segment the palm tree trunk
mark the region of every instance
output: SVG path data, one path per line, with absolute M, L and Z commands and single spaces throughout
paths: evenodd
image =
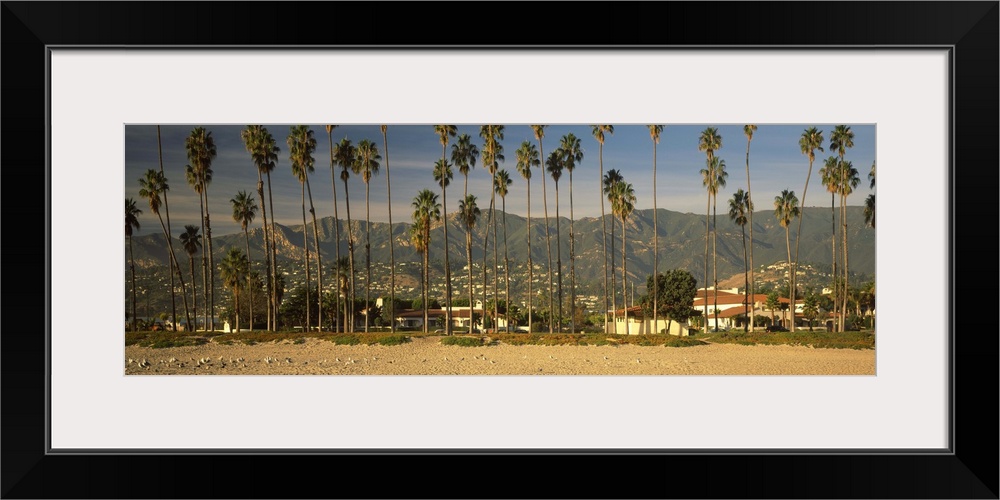
M 831 228 L 832 232 L 831 239 L 832 275 L 833 285 L 832 284 L 834 306 L 833 307 L 834 311 L 839 311 L 838 303 L 839 287 L 837 269 L 837 261 L 838 257 L 836 249 L 836 235 L 835 194 L 831 191 Z M 834 325 L 834 330 L 840 332 L 840 325 Z
M 271 307 L 273 312 L 273 326 L 274 330 L 278 330 L 278 320 L 277 279 L 276 242 L 276 238 L 275 234 L 276 228 L 275 213 L 273 207 L 273 197 L 272 193 L 270 172 L 267 173 L 268 185 L 268 194 L 272 217 L 271 220 L 271 247 L 270 245 L 271 257 L 270 262 L 272 270 L 270 277 L 271 281 L 270 286 L 271 291 L 270 298 Z
M 602 236 L 604 265 L 604 310 L 602 316 L 604 323 L 605 333 L 609 333 L 609 324 L 607 318 L 607 313 L 609 304 L 608 295 L 609 290 L 608 285 L 608 262 L 609 260 L 607 238 L 607 230 L 605 204 L 605 200 L 603 190 L 603 142 L 599 141 L 599 175 L 598 184 L 601 203 Z M 654 168 L 654 204 L 655 202 L 655 166 Z M 612 275 L 613 273 L 613 249 L 612 251 L 611 261 L 612 263 Z M 612 288 L 610 289 L 614 294 L 614 283 L 612 278 Z M 614 303 L 612 299 L 612 310 L 614 307 Z M 614 310 L 611 315 L 614 317 Z
M 395 272 L 394 249 L 394 239 L 391 209 L 391 191 L 389 169 L 389 155 L 387 145 L 387 132 L 384 125 L 382 129 L 384 141 L 385 161 L 387 188 L 387 198 L 389 231 L 390 265 L 390 328 L 392 333 L 396 332 L 395 321 Z
M 212 330 L 214 331 L 214 315 L 215 311 L 214 304 L 214 296 L 215 286 L 214 275 L 215 271 L 213 250 L 210 223 L 210 214 L 208 204 L 207 184 L 203 188 L 205 200 L 205 234 L 208 242 L 209 276 L 209 280 L 211 287 L 210 293 L 211 321 Z
M 240 331 L 240 313 L 239 300 L 238 287 L 236 283 L 234 283 L 233 289 L 235 305 L 235 331 L 238 332 Z
M 494 268 L 493 292 L 494 300 L 494 323 L 499 317 L 499 303 L 498 284 L 499 280 L 498 259 L 498 246 L 497 221 L 494 216 L 493 223 L 493 232 Z M 494 324 L 494 331 L 498 331 L 499 324 Z
M 562 283 L 561 250 L 560 226 L 559 213 L 559 197 L 558 182 L 555 183 L 556 201 L 556 213 L 557 259 L 558 281 L 558 318 L 559 330 L 561 333 L 561 324 L 563 317 L 563 294 Z
M 630 334 L 628 322 L 627 280 L 627 271 L 626 264 L 627 260 L 626 243 L 626 235 L 625 216 L 622 212 L 621 222 L 622 220 L 622 266 L 623 304 L 623 321 L 626 336 Z
M 610 279 L 611 283 L 610 294 L 612 317 L 612 323 L 614 326 L 614 333 L 618 334 L 617 325 L 617 287 L 615 273 L 615 257 L 614 234 L 614 229 L 615 221 L 613 212 L 612 217 L 610 245 L 611 251 L 608 259 L 610 262 Z
M 442 200 L 444 216 L 443 220 L 445 256 L 445 273 L 446 295 L 446 324 L 444 329 L 445 335 L 450 335 L 452 331 L 452 290 L 449 253 L 448 249 L 449 245 L 447 215 L 448 214 L 447 207 L 446 188 L 442 185 Z
M 195 319 L 196 324 L 197 322 L 197 301 L 196 284 L 196 280 L 194 264 L 194 255 L 189 253 L 189 266 L 192 277 L 192 299 L 193 305 L 192 310 L 193 314 L 192 315 Z M 192 331 L 197 331 L 197 325 L 195 324 Z
M 370 299 L 371 279 L 370 256 L 370 201 L 369 196 L 370 192 L 369 183 L 366 181 L 366 242 L 365 246 L 366 260 L 366 275 L 365 298 L 365 318 L 364 329 L 365 333 L 369 333 L 369 317 Z
M 653 149 L 654 154 L 653 169 L 653 209 L 654 235 L 653 246 L 654 250 L 653 255 L 653 278 L 654 282 L 653 293 L 653 318 L 652 329 L 654 334 L 659 333 L 658 324 L 658 283 L 657 279 L 658 273 L 658 237 L 656 192 L 657 152 L 656 141 L 653 141 L 654 148 Z
M 841 307 L 841 319 L 842 331 L 846 331 L 846 323 L 847 301 L 849 289 L 848 243 L 846 205 L 846 195 L 841 194 L 841 209 L 842 231 L 843 239 L 842 243 L 844 260 L 844 281 L 843 286 L 844 290 L 843 299 Z
M 789 228 L 790 227 L 786 226 L 786 248 L 789 267 L 791 270 L 791 262 L 792 262 L 790 245 L 789 234 Z M 794 331 L 794 325 L 793 323 L 789 329 L 787 324 L 786 327 L 790 331 Z M 791 288 L 792 279 L 790 275 L 789 280 L 789 284 Z M 792 297 L 793 293 L 790 291 L 788 296 Z M 793 307 L 790 301 L 789 309 Z M 784 313 L 783 315 L 783 321 L 784 319 Z
M 430 224 L 428 219 L 424 225 L 425 236 L 423 245 L 424 249 L 423 255 L 424 265 L 423 307 L 424 317 L 424 334 L 428 333 L 429 325 L 429 315 L 428 311 L 429 307 L 428 299 L 429 277 L 429 244 Z
M 135 274 L 134 258 L 133 251 L 132 239 L 131 235 L 128 237 L 129 245 L 130 268 L 131 278 L 131 285 L 132 305 L 131 310 L 132 326 L 131 330 L 136 332 L 136 297 Z
M 209 315 L 209 288 L 208 281 L 209 275 L 207 250 L 206 245 L 203 245 L 201 251 L 202 275 L 205 310 L 205 324 L 206 330 L 211 331 L 210 326 L 211 325 Z M 202 234 L 205 235 L 205 224 L 204 201 L 203 194 L 199 192 L 199 200 L 201 211 L 201 224 Z
M 311 195 L 311 189 L 308 177 L 306 175 L 305 183 L 308 194 L 310 206 L 309 210 L 312 216 L 314 227 L 314 247 L 316 251 L 317 267 L 317 281 L 318 285 L 317 294 L 317 304 L 318 318 L 317 325 L 318 331 L 322 331 L 323 316 L 322 303 L 323 288 L 322 281 L 322 263 L 319 245 L 319 236 L 317 220 L 315 211 Z M 251 319 L 252 317 L 252 309 L 251 311 Z
M 272 271 L 271 267 L 270 250 L 270 246 L 268 233 L 267 214 L 267 204 L 264 197 L 263 181 L 260 170 L 258 168 L 258 177 L 257 192 L 261 202 L 261 207 L 262 215 L 265 251 L 265 275 L 266 281 L 269 285 Z M 273 331 L 272 320 L 272 301 L 268 299 L 266 330 Z
M 355 303 L 355 277 L 354 254 L 354 243 L 350 209 L 348 183 L 346 179 L 343 179 L 345 187 L 345 204 L 347 213 L 348 231 L 349 266 L 350 278 L 350 296 L 348 302 L 349 319 L 345 317 L 345 333 L 349 333 L 347 329 L 349 324 L 352 332 L 354 327 L 354 314 L 353 314 Z
M 806 196 L 812 168 L 814 160 L 810 159 L 809 169 L 807 175 L 806 183 L 804 187 L 801 202 L 801 208 L 796 237 L 796 247 L 794 263 L 792 267 L 792 286 L 790 290 L 790 297 L 791 305 L 790 305 L 793 330 L 794 332 L 794 324 L 797 287 L 797 265 L 799 257 L 799 244 L 801 240 L 801 228 L 805 213 Z
M 487 292 L 488 288 L 487 265 L 488 251 L 489 247 L 490 225 L 493 213 L 492 206 L 493 201 L 491 198 L 491 206 L 487 216 L 487 222 L 484 228 L 483 259 L 483 293 L 482 291 L 483 301 L 484 330 L 485 328 L 485 318 L 487 310 Z M 495 320 L 495 315 L 491 317 Z M 496 298 L 494 294 L 494 299 L 496 302 Z
M 749 293 L 749 287 L 747 263 L 747 255 L 746 234 L 745 225 L 742 225 L 741 228 L 745 269 L 745 295 L 748 296 L 744 299 L 745 311 L 745 316 L 746 322 L 744 326 L 744 332 L 747 332 L 750 319 L 749 307 L 751 299 Z
M 157 214 L 163 231 L 167 240 L 168 248 L 172 265 L 172 269 L 176 270 L 181 287 L 187 325 L 191 325 L 190 317 L 190 313 L 187 301 L 186 288 L 178 263 L 177 263 L 173 248 L 171 238 L 165 225 L 162 218 Z M 174 324 L 174 328 L 176 331 L 176 321 Z
M 249 314 L 250 324 L 249 328 L 252 333 L 253 330 L 254 315 L 253 312 L 253 297 L 252 276 L 250 263 L 253 261 L 250 258 L 250 251 L 248 234 L 248 230 L 244 227 L 246 245 L 248 266 L 248 274 L 247 278 L 248 282 L 249 302 Z
M 711 199 L 711 194 L 709 191 L 706 206 L 706 227 L 705 250 L 705 257 L 704 274 L 705 278 L 704 285 L 705 290 L 704 299 L 704 332 L 708 332 L 708 299 L 708 268 L 709 246 L 710 226 L 709 222 Z
M 505 196 L 502 201 L 503 221 L 503 228 L 505 252 L 505 299 L 506 303 L 505 314 L 505 325 L 508 332 L 510 325 L 510 311 L 511 305 L 509 279 L 509 263 L 507 239 L 506 212 L 505 205 Z
M 468 273 L 469 283 L 468 288 L 469 298 L 470 314 L 469 333 L 471 334 L 473 330 L 474 320 L 474 295 L 473 288 L 472 257 L 471 250 L 472 252 L 471 227 L 466 227 L 466 245 L 468 261 Z
M 717 266 L 717 216 L 716 212 L 717 200 L 717 194 L 713 198 L 713 221 L 712 225 L 713 249 L 713 292 L 714 300 L 713 305 L 714 323 L 714 329 L 718 330 L 718 307 L 717 303 L 718 293 Z
M 548 288 L 549 292 L 548 297 L 549 301 L 549 305 L 548 309 L 549 313 L 549 334 L 553 333 L 552 316 L 554 306 L 553 301 L 553 288 L 552 261 L 551 242 L 549 224 L 549 218 L 547 208 L 547 190 L 546 185 L 544 167 L 542 169 L 543 197 L 543 205 L 545 221 L 545 231 L 547 247 L 547 254 Z M 539 138 L 539 144 L 540 158 L 544 160 L 543 140 Z
M 331 174 L 331 183 L 333 194 L 333 199 L 335 223 L 335 243 L 336 241 L 335 255 L 337 266 L 339 266 L 340 260 L 340 244 L 341 240 L 337 198 L 336 191 L 336 178 L 332 137 L 332 127 L 328 131 Z M 340 314 L 340 292 L 338 289 L 335 298 L 335 308 L 334 319 L 336 325 L 332 332 L 338 333 L 341 325 L 341 321 L 336 320 L 336 316 Z M 392 245 L 391 238 L 391 203 L 389 204 L 390 214 L 390 250 Z M 394 264 L 391 269 L 394 273 Z M 388 170 L 387 172 L 387 183 L 388 181 Z M 339 280 L 339 270 L 338 272 L 338 282 Z
M 748 137 L 746 157 L 746 168 L 748 185 L 747 186 L 747 197 L 749 212 L 750 238 L 749 255 L 749 280 L 748 278 L 749 285 L 746 289 L 752 305 L 755 299 L 755 289 L 753 257 L 753 207 L 751 195 L 749 161 L 749 155 L 751 138 Z M 749 321 L 750 327 L 750 331 L 753 331 L 755 324 L 754 315 L 750 313 Z
M 305 183 L 300 181 L 301 190 L 303 230 L 305 257 L 306 289 L 305 287 L 306 298 L 305 302 L 306 306 L 306 312 L 304 328 L 304 332 L 308 333 L 310 330 L 310 320 L 311 316 L 310 307 L 310 264 L 308 242 L 308 236 L 305 205 Z
M 175 270 L 172 263 L 170 265 L 171 268 L 169 273 L 170 277 L 171 303 L 173 328 L 176 332 L 176 305 L 174 285 L 174 272 L 179 272 L 179 269 Z M 165 189 L 161 194 L 163 198 L 163 204 L 166 217 L 166 230 L 168 235 L 172 235 L 170 223 L 168 202 L 167 199 L 167 192 Z M 161 174 L 165 176 L 162 158 L 162 148 L 161 141 L 160 126 L 157 124 L 157 130 L 158 152 L 160 170 Z
M 576 292 L 575 259 L 575 244 L 574 221 L 573 188 L 572 168 L 569 172 L 569 189 L 571 214 L 570 221 L 571 225 L 570 232 L 570 251 L 571 273 L 571 279 L 570 310 L 571 314 L 570 318 L 571 332 L 575 334 L 575 306 Z
M 526 220 L 527 246 L 528 282 L 527 289 L 527 305 L 528 331 L 532 333 L 532 311 L 533 307 L 532 284 L 533 274 L 531 248 L 531 239 L 530 222 L 531 218 L 530 211 L 531 204 L 530 199 L 530 177 L 526 179 L 527 187 L 527 222 Z

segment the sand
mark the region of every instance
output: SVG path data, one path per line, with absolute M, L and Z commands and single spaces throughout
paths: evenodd
M 821 349 L 799 346 L 713 344 L 683 348 L 626 345 L 616 346 L 526 346 L 499 345 L 476 347 L 445 346 L 440 344 L 440 337 L 414 337 L 412 342 L 398 346 L 336 345 L 327 340 L 308 339 L 302 344 L 294 344 L 289 341 L 270 342 L 249 346 L 238 343 L 223 345 L 212 342 L 205 345 L 156 349 L 134 346 L 125 346 L 125 373 L 129 375 L 437 375 L 798 375 L 875 375 L 875 350 Z

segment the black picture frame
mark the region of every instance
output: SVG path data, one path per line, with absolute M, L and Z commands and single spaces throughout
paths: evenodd
M 9 227 L 28 232 L 2 247 L 5 261 L 16 268 L 36 270 L 33 277 L 8 277 L 2 343 L 2 494 L 4 498 L 301 497 L 487 497 L 895 498 L 998 498 L 997 396 L 997 338 L 994 314 L 954 314 L 961 293 L 996 295 L 995 285 L 981 286 L 998 274 L 982 272 L 998 255 L 996 240 L 972 223 L 997 210 L 998 88 L 1000 3 L 982 2 L 567 3 L 555 5 L 560 17 L 550 17 L 535 3 L 489 4 L 489 22 L 465 3 L 333 3 L 328 17 L 318 3 L 224 2 L 2 2 L 3 125 L 4 209 Z M 428 45 L 549 45 L 551 39 L 560 45 L 613 49 L 617 46 L 765 47 L 951 47 L 952 75 L 951 270 L 952 450 L 936 454 L 769 454 L 535 453 L 525 452 L 310 454 L 208 454 L 54 455 L 46 453 L 46 337 L 39 328 L 47 314 L 48 246 L 44 220 L 51 218 L 47 164 L 47 46 L 253 46 Z M 439 23 L 432 27 L 417 20 L 429 15 Z M 329 471 L 328 478 L 311 473 L 316 466 Z

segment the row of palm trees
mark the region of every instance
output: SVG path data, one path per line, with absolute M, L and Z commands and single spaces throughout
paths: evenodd
M 494 274 L 493 297 L 498 298 L 498 250 L 497 223 L 495 216 L 496 194 L 501 196 L 502 210 L 506 215 L 505 199 L 513 182 L 508 172 L 498 167 L 504 159 L 502 142 L 505 127 L 501 125 L 485 125 L 480 128 L 482 150 L 476 146 L 468 134 L 463 134 L 452 144 L 451 161 L 447 158 L 447 145 L 458 133 L 455 125 L 435 125 L 434 130 L 442 146 L 442 157 L 433 166 L 433 178 L 441 189 L 441 199 L 447 213 L 447 188 L 453 178 L 452 166 L 456 166 L 465 177 L 465 193 L 458 206 L 458 218 L 465 230 L 469 277 L 469 301 L 473 304 L 472 277 L 472 231 L 481 215 L 476 196 L 468 194 L 468 177 L 478 158 L 493 178 L 483 253 L 483 303 L 486 304 L 488 247 L 491 228 L 493 233 Z M 366 138 L 355 146 L 347 137 L 335 145 L 331 134 L 337 125 L 327 125 L 333 190 L 336 246 L 336 268 L 343 262 L 340 252 L 341 230 L 338 210 L 335 167 L 339 165 L 346 203 L 348 252 L 346 263 L 349 284 L 343 284 L 346 316 L 348 304 L 353 303 L 356 295 L 355 280 L 355 239 L 350 211 L 348 182 L 351 172 L 362 177 L 366 187 L 366 220 L 370 219 L 370 180 L 379 173 L 382 157 L 376 145 Z M 208 250 L 202 248 L 197 226 L 186 226 L 181 239 L 189 255 L 193 289 L 194 255 L 201 250 L 203 288 L 206 302 L 206 325 L 213 329 L 214 317 L 214 286 L 209 286 L 207 281 L 215 282 L 207 188 L 212 178 L 211 161 L 217 154 L 210 132 L 198 126 L 185 141 L 189 163 L 186 167 L 188 184 L 198 193 L 202 216 L 201 223 Z M 531 125 L 538 147 L 525 140 L 516 152 L 517 170 L 526 181 L 528 192 L 528 264 L 529 274 L 528 297 L 529 311 L 533 308 L 530 227 L 530 183 L 533 168 L 541 167 L 543 156 L 546 170 L 555 182 L 556 206 L 556 240 L 560 241 L 559 204 L 559 182 L 564 170 L 570 177 L 570 262 L 572 299 L 576 293 L 572 172 L 583 159 L 582 142 L 571 133 L 562 137 L 558 147 L 545 158 L 543 144 L 546 125 Z M 276 241 L 270 174 L 276 166 L 279 150 L 271 133 L 262 125 L 249 125 L 240 134 L 258 174 L 257 193 L 260 198 L 264 230 L 267 301 L 267 329 L 277 328 L 276 275 Z M 287 140 L 292 173 L 301 182 L 304 250 L 307 291 L 312 278 L 305 205 L 307 193 L 313 222 L 313 248 L 316 254 L 316 279 L 321 291 L 323 270 L 319 244 L 319 228 L 308 175 L 314 172 L 316 141 L 308 125 L 291 126 Z M 603 145 L 614 130 L 613 125 L 592 125 L 592 132 L 599 145 L 599 154 L 602 218 L 605 223 L 605 199 L 610 202 L 613 214 L 622 220 L 622 287 L 626 284 L 625 222 L 635 205 L 634 189 L 625 182 L 618 170 L 609 170 L 605 175 L 603 167 Z M 841 194 L 842 244 L 844 249 L 842 270 L 847 277 L 846 223 L 844 204 L 851 189 L 857 185 L 856 170 L 843 158 L 845 150 L 853 146 L 853 134 L 847 126 L 837 126 L 831 141 L 831 149 L 838 151 L 838 156 L 829 158 L 820 173 L 831 195 Z M 427 304 L 430 224 L 441 220 L 441 204 L 437 204 L 437 194 L 423 189 L 414 200 L 412 240 L 416 249 L 423 254 L 422 292 L 425 308 Z M 744 235 L 745 270 L 748 294 L 753 297 L 753 207 L 750 188 L 749 151 L 756 125 L 745 125 L 744 130 L 747 140 L 746 166 L 748 190 L 739 189 L 730 202 L 729 216 L 742 227 L 750 223 L 749 257 Z M 725 187 L 727 176 L 725 161 L 714 154 L 723 144 L 717 128 L 709 127 L 700 134 L 698 148 L 706 153 L 706 167 L 700 170 L 708 195 L 708 206 L 715 214 L 719 189 Z M 176 273 L 184 295 L 185 313 L 189 315 L 185 283 L 176 262 L 171 240 L 166 195 L 168 188 L 162 169 L 162 147 L 160 171 L 149 170 L 140 183 L 140 195 L 148 200 L 152 211 L 158 215 L 162 199 L 168 222 L 161 221 L 168 244 L 173 278 Z M 795 265 L 798 259 L 798 238 L 794 260 L 791 252 L 787 224 L 800 215 L 794 192 L 786 190 L 775 199 L 776 215 L 786 231 L 792 303 L 795 299 Z M 557 251 L 555 267 L 552 263 L 551 237 L 547 222 L 545 226 L 548 262 L 549 312 L 557 311 L 561 322 L 563 316 L 562 251 Z M 607 225 L 603 229 L 605 268 L 604 282 L 605 310 L 612 310 L 612 319 L 617 313 L 614 261 L 614 223 L 611 227 L 611 253 L 607 251 Z M 240 223 L 245 235 L 248 266 L 250 253 L 248 230 L 258 210 L 255 199 L 241 190 L 232 200 L 234 220 Z M 656 217 L 656 148 L 663 130 L 663 125 L 648 125 L 653 145 L 654 235 L 654 272 L 658 271 L 658 231 Z M 802 152 L 810 158 L 806 181 L 807 190 L 816 149 L 822 150 L 822 132 L 813 127 L 804 132 L 800 141 Z M 706 211 L 705 283 L 708 284 L 708 256 L 710 235 L 713 248 L 713 262 L 717 262 L 715 227 L 716 216 Z M 446 320 L 449 330 L 452 323 L 452 297 L 449 250 L 445 244 Z M 138 228 L 137 211 L 132 200 L 126 200 L 126 231 L 131 249 L 132 227 Z M 395 303 L 394 237 L 390 237 L 390 305 Z M 391 197 L 391 187 L 388 172 L 388 147 L 387 126 L 381 127 L 385 155 L 386 185 Z M 367 284 L 371 282 L 370 235 L 366 224 L 365 247 Z M 268 225 L 263 186 L 264 175 L 267 180 L 272 221 Z M 507 253 L 506 220 L 503 221 L 505 274 L 510 273 Z M 549 219 L 545 178 L 543 174 L 543 204 L 546 223 Z M 570 327 L 575 331 L 575 300 L 570 300 Z M 323 329 L 322 298 L 317 297 L 319 329 Z M 510 303 L 509 274 L 505 278 L 505 296 Z M 493 317 L 499 317 L 499 300 L 493 300 Z M 874 197 L 870 197 L 871 225 L 874 226 Z M 310 328 L 310 302 L 310 298 L 307 302 L 306 329 Z M 836 238 L 834 234 L 834 275 L 837 276 Z M 656 290 L 653 291 L 654 316 L 658 312 Z M 446 242 L 449 224 L 445 214 L 443 226 Z M 365 303 L 370 302 L 370 286 L 365 287 Z M 193 292 L 195 315 L 197 317 L 197 298 Z M 846 304 L 840 304 L 841 315 L 846 314 Z M 559 271 L 557 280 L 553 279 L 553 267 Z M 554 321 L 549 321 L 549 331 L 554 332 Z M 246 272 L 245 279 L 250 283 L 252 273 Z M 392 219 L 391 200 L 389 206 L 390 228 Z M 870 178 L 874 187 L 874 164 Z M 134 264 L 130 268 L 134 287 Z M 711 282 L 717 285 L 717 271 Z M 529 329 L 533 315 L 528 314 Z M 253 311 L 251 306 L 250 319 L 253 325 Z M 365 314 L 365 332 L 369 325 Z M 708 316 L 706 300 L 704 315 Z M 340 310 L 338 295 L 336 309 Z M 135 299 L 133 289 L 133 317 Z M 553 303 L 557 296 L 558 306 Z

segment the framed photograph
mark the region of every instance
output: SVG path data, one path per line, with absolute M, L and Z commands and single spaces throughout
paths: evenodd
M 775 497 L 998 497 L 996 466 L 978 457 L 996 456 L 995 430 L 973 423 L 996 421 L 995 379 L 995 330 L 959 312 L 957 277 L 975 275 L 970 264 L 997 255 L 991 245 L 956 230 L 981 210 L 971 185 L 994 184 L 997 143 L 997 3 L 773 4 L 661 4 L 669 15 L 611 27 L 617 46 L 596 45 L 582 33 L 573 45 L 444 45 L 406 24 L 422 7 L 403 4 L 388 14 L 374 4 L 333 5 L 348 23 L 329 40 L 322 22 L 300 14 L 314 4 L 96 4 L 4 2 L 5 69 L 24 78 L 5 79 L 5 162 L 10 185 L 41 185 L 46 205 L 41 249 L 14 257 L 46 273 L 32 293 L 6 299 L 12 311 L 36 311 L 45 318 L 45 335 L 19 335 L 9 326 L 4 345 L 5 454 L 3 496 L 300 496 L 296 486 L 254 485 L 238 476 L 259 466 L 286 478 L 305 463 L 345 461 L 371 475 L 384 468 L 404 481 L 480 459 L 538 465 L 549 456 L 604 470 L 622 460 L 645 478 L 642 496 Z M 177 140 L 199 125 L 233 131 L 252 123 L 280 124 L 274 133 L 283 152 L 289 124 L 317 124 L 316 177 L 330 183 L 322 149 L 327 122 L 402 130 L 434 123 L 549 123 L 585 127 L 597 121 L 637 127 L 656 122 L 684 132 L 697 155 L 699 127 L 800 127 L 850 123 L 874 145 L 855 165 L 880 164 L 876 263 L 879 296 L 874 370 L 857 375 L 694 375 L 462 376 L 132 376 L 122 372 L 122 261 L 120 198 L 134 191 L 135 138 L 161 129 Z M 740 480 L 686 484 L 682 493 L 662 490 L 673 470 L 726 470 L 740 468 Z M 582 489 L 563 479 L 548 484 L 572 495 L 625 496 L 610 476 Z M 685 21 L 709 5 L 721 15 L 715 35 L 691 32 Z M 367 491 L 360 482 L 346 485 L 338 496 L 412 496 L 412 490 Z M 581 22 L 584 33 L 627 13 L 622 6 Z M 525 496 L 518 480 L 491 489 L 490 496 Z M 213 202 L 213 222 L 229 219 L 228 193 Z M 360 27 L 390 28 L 402 38 L 387 44 Z M 38 216 L 27 199 L 8 209 L 8 216 Z M 172 471 L 155 485 L 133 479 L 152 470 Z M 109 465 L 91 473 L 69 470 L 87 460 Z M 211 481 L 181 473 L 181 467 L 211 472 Z M 497 14 L 496 26 L 511 26 L 513 10 Z M 982 380 L 986 399 L 960 380 Z M 306 216 L 305 199 L 281 199 Z M 272 19 L 261 32 L 246 29 L 258 19 Z M 220 148 L 219 154 L 247 156 L 240 148 Z M 797 142 L 791 156 L 806 165 Z M 692 161 L 687 167 L 694 178 L 702 165 Z M 837 11 L 837 24 L 818 23 Z M 828 194 L 816 182 L 808 193 Z M 736 173 L 743 159 L 732 153 Z M 747 18 L 758 26 L 746 34 Z

